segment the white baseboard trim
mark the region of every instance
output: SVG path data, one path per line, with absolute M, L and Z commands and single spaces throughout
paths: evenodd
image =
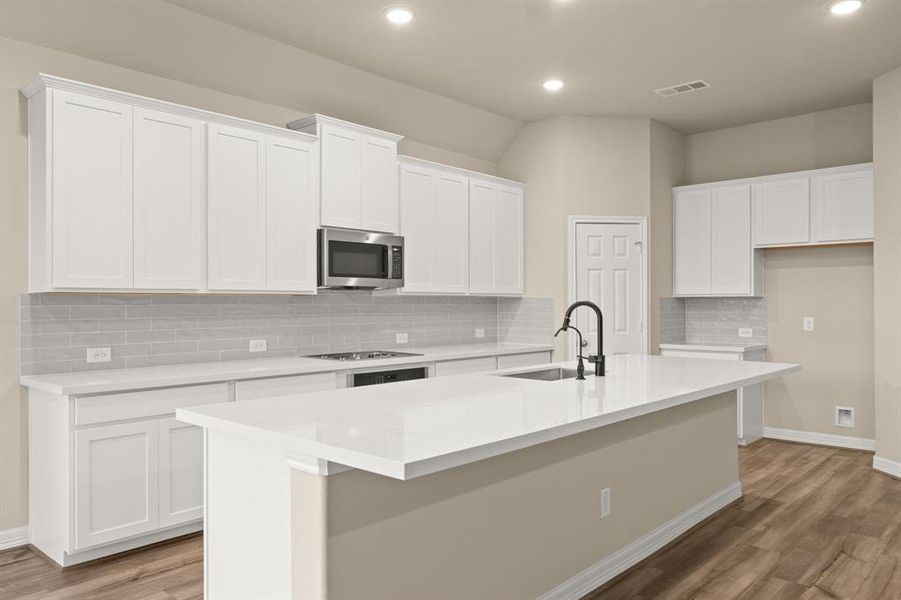
M 847 436 L 768 427 L 764 428 L 764 438 L 818 445 L 873 451 L 875 450 L 875 440 L 871 439 Z
M 3 550 L 27 544 L 28 542 L 28 526 L 23 527 L 13 528 L 4 530 L 0 530 L 0 550 Z
M 735 482 L 704 500 L 631 543 L 579 573 L 540 596 L 538 600 L 576 600 L 584 596 L 651 555 L 702 521 L 730 504 L 742 496 L 741 482 Z
M 882 457 L 874 456 L 873 461 L 873 468 L 878 471 L 882 472 L 897 478 L 901 479 L 901 463 Z

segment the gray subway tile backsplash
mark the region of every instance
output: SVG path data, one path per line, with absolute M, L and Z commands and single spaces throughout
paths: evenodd
M 551 344 L 553 332 L 553 304 L 552 299 L 471 297 L 415 297 L 380 295 L 355 291 L 326 291 L 314 296 L 206 294 L 149 294 L 51 293 L 22 295 L 20 302 L 20 373 L 40 374 L 303 355 L 369 349 L 410 348 L 484 342 Z M 86 347 L 110 346 L 114 360 L 108 363 L 85 363 Z M 250 353 L 248 349 L 250 339 L 267 339 L 267 352 Z M 407 332 L 409 344 L 396 344 L 395 333 Z M 484 337 L 475 338 L 476 329 L 484 330 Z
M 661 298 L 660 303 L 660 343 L 710 343 L 765 344 L 767 336 L 767 311 L 765 298 Z M 751 328 L 752 337 L 739 337 L 738 332 L 739 328 Z

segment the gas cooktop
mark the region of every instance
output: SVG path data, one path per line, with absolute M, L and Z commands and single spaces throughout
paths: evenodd
M 417 356 L 422 356 L 422 354 L 405 352 L 375 350 L 375 351 L 338 353 L 322 354 L 309 356 L 315 358 L 343 361 L 350 361 L 391 358 Z

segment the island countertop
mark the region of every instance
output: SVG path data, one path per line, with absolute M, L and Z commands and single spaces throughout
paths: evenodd
M 504 377 L 498 373 L 458 376 L 275 397 L 248 402 L 219 404 L 177 409 L 178 420 L 279 448 L 301 460 L 334 463 L 402 480 L 422 476 L 702 399 L 799 370 L 798 364 L 714 360 L 636 355 L 619 355 L 607 358 L 607 376 L 595 378 L 588 364 L 586 380 L 542 381 Z M 558 363 L 550 366 L 574 367 L 574 363 Z M 531 369 L 506 370 L 513 373 Z

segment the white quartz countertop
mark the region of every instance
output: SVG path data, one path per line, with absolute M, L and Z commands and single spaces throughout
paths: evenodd
M 741 353 L 751 351 L 766 350 L 766 344 L 756 343 L 661 343 L 659 348 L 665 349 L 692 350 L 718 352 L 736 352 Z
M 607 359 L 607 377 L 586 376 L 586 380 L 541 381 L 503 377 L 493 374 L 464 375 L 357 388 L 283 396 L 247 402 L 219 404 L 177 410 L 176 419 L 276 447 L 302 462 L 325 461 L 404 480 L 421 476 L 687 403 L 800 370 L 798 364 L 733 361 L 641 355 L 617 355 Z
M 44 375 L 20 376 L 20 385 L 58 395 L 70 395 L 89 394 L 248 379 L 356 370 L 484 357 L 551 351 L 554 346 L 548 345 L 479 343 L 474 344 L 392 349 L 401 352 L 414 352 L 422 355 L 416 356 L 356 361 L 341 361 L 302 357 L 293 357 L 139 368 Z

